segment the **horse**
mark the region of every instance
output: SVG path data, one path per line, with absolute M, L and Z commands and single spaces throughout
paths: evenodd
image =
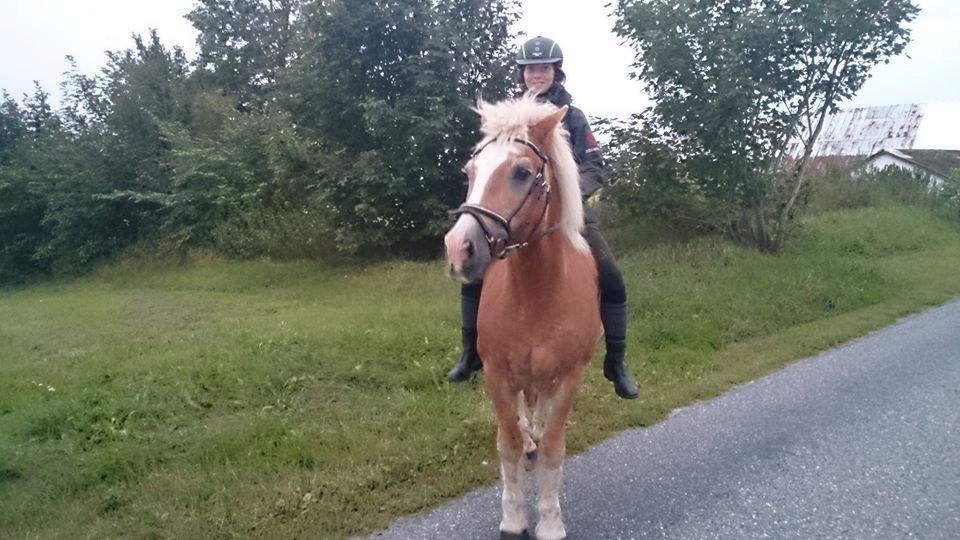
M 504 538 L 524 538 L 528 536 L 523 494 L 523 471 L 535 471 L 539 493 L 536 538 L 550 540 L 567 536 L 559 503 L 565 447 L 566 422 L 585 372 L 602 332 L 596 264 L 582 235 L 583 214 L 578 171 L 562 121 L 568 107 L 558 108 L 529 95 L 493 104 L 478 101 L 482 138 L 464 169 L 469 179 L 467 201 L 452 213 L 458 218 L 445 237 L 448 275 L 466 284 L 484 279 L 478 314 L 478 353 L 483 362 L 485 391 L 492 403 L 497 425 L 497 446 L 502 484 L 500 535 Z

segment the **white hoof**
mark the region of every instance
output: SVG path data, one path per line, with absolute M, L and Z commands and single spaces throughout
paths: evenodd
M 538 523 L 535 533 L 537 540 L 561 540 L 566 538 L 566 532 L 563 523 L 558 519 L 554 520 L 549 520 L 545 522 Z

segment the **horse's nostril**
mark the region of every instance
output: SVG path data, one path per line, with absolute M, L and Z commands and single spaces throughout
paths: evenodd
M 472 242 L 473 241 L 467 240 L 464 244 L 465 252 L 467 256 L 468 257 L 472 257 L 474 254 L 474 246 Z

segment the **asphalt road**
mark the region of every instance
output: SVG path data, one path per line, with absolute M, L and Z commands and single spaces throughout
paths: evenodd
M 679 410 L 667 420 L 652 427 L 626 431 L 567 460 L 562 504 L 569 539 L 630 538 L 736 539 L 755 538 L 960 538 L 960 300 L 955 300 L 815 357 L 803 360 L 765 378 L 740 386 L 717 398 Z M 498 538 L 499 486 L 476 490 L 425 515 L 401 518 L 375 538 Z M 528 505 L 532 528 L 535 520 L 534 505 Z

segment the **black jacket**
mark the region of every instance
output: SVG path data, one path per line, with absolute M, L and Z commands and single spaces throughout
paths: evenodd
M 567 105 L 569 108 L 563 120 L 564 126 L 569 133 L 573 154 L 579 168 L 581 193 L 584 201 L 604 185 L 603 168 L 603 161 L 599 146 L 593 135 L 585 115 L 580 109 L 571 105 L 572 98 L 562 85 L 553 84 L 548 91 L 538 96 L 560 107 Z M 595 224 L 598 220 L 595 212 L 586 205 L 584 209 L 585 221 L 589 224 Z

